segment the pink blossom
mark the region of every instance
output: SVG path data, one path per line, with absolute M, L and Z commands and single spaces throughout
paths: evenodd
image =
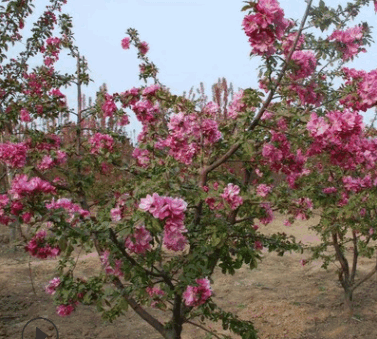
M 263 244 L 259 241 L 255 241 L 254 244 L 254 248 L 258 251 L 263 249 Z
M 333 187 L 327 187 L 329 188 L 325 188 L 321 191 L 323 191 L 323 193 L 328 194 L 335 193 L 337 192 L 337 188 Z
M 150 86 L 145 88 L 144 89 L 142 93 L 143 96 L 146 96 L 151 95 L 151 96 L 155 95 L 157 91 L 161 88 L 158 84 L 154 84 Z
M 20 120 L 23 122 L 30 122 L 31 120 L 31 118 L 29 112 L 25 109 L 21 109 L 20 112 Z
M 258 184 L 256 191 L 258 196 L 265 197 L 271 192 L 272 188 L 272 187 L 265 184 L 261 184 L 259 186 Z
M 291 60 L 295 62 L 295 64 L 300 68 L 297 70 L 292 71 L 291 78 L 295 80 L 306 78 L 313 74 L 313 71 L 314 73 L 316 67 L 317 61 L 315 54 L 311 51 L 295 51 L 292 55 Z
M 283 223 L 286 227 L 287 225 L 287 227 L 292 225 L 288 219 L 285 219 Z
M 152 238 L 150 232 L 144 227 L 146 226 L 136 226 L 132 235 L 127 237 L 125 241 L 125 246 L 130 252 L 138 254 L 143 254 L 147 251 L 151 249 L 150 240 L 151 242 Z
M 145 42 L 141 42 L 138 46 L 139 52 L 143 55 L 144 55 L 149 51 L 149 47 L 147 43 Z
M 50 193 L 55 194 L 57 189 L 48 182 L 43 180 L 38 177 L 34 177 L 29 180 L 25 174 L 17 174 L 14 178 L 11 184 L 11 188 L 9 191 L 10 194 L 12 194 L 14 199 L 18 199 L 25 196 L 28 196 L 35 193 Z
M 267 215 L 268 216 L 260 218 L 260 222 L 264 225 L 266 225 L 270 223 L 274 220 L 274 216 L 273 212 L 271 208 L 271 204 L 269 203 L 261 203 L 260 205 L 265 211 Z
M 240 190 L 239 186 L 229 183 L 222 194 L 221 195 L 222 198 L 230 205 L 232 210 L 234 210 L 243 203 L 243 200 L 241 196 L 239 196 Z
M 245 16 L 242 24 L 245 32 L 249 39 L 250 44 L 253 48 L 252 52 L 256 54 L 270 56 L 277 50 L 274 45 L 276 41 L 281 40 L 287 28 L 294 24 L 284 18 L 284 11 L 279 7 L 279 3 L 275 0 L 259 0 L 254 8 L 255 14 Z
M 104 117 L 112 117 L 114 112 L 117 110 L 117 107 L 114 101 L 112 96 L 107 93 L 105 95 L 105 102 L 102 106 L 102 110 L 104 113 Z
M 130 48 L 130 39 L 131 38 L 127 37 L 123 39 L 122 40 L 121 42 L 122 48 L 126 50 Z
M 120 221 L 122 217 L 121 209 L 118 207 L 116 208 L 111 209 L 110 214 L 111 214 L 111 218 L 113 222 Z
M 33 215 L 33 213 L 31 212 L 27 212 L 23 214 L 22 217 L 24 223 L 29 223 Z
M 150 297 L 158 296 L 162 296 L 165 295 L 165 292 L 159 288 L 157 287 L 147 287 L 146 290 Z
M 100 260 L 102 264 L 104 267 L 106 274 L 111 275 L 113 275 L 117 277 L 121 277 L 124 275 L 121 269 L 122 263 L 122 261 L 118 259 L 114 260 L 115 262 L 115 268 L 112 267 L 110 263 L 109 256 L 110 258 L 110 252 L 107 250 L 105 250 L 100 257 Z
M 67 198 L 60 198 L 55 202 L 54 198 L 50 203 L 46 203 L 46 208 L 50 210 L 53 209 L 63 209 L 69 213 L 69 217 L 66 221 L 72 223 L 73 219 L 74 219 L 75 213 L 79 214 L 81 217 L 86 218 L 90 216 L 90 212 L 87 210 L 82 209 L 80 205 L 71 202 L 71 200 Z
M 61 281 L 59 277 L 56 277 L 52 279 L 45 288 L 46 293 L 51 294 L 49 295 L 54 295 L 56 292 L 57 287 L 60 285 Z
M 130 122 L 127 114 L 124 114 L 124 116 L 123 114 L 118 122 L 118 125 L 123 126 L 128 125 Z
M 137 159 L 137 164 L 142 167 L 145 168 L 146 168 L 149 166 L 150 162 L 150 153 L 149 151 L 145 149 L 141 149 L 136 147 L 133 152 L 131 156 Z
M 210 285 L 210 281 L 206 278 L 202 279 L 196 279 L 196 282 L 198 286 L 194 286 L 188 285 L 184 293 L 183 294 L 183 299 L 185 302 L 186 306 L 192 307 L 199 306 L 205 303 L 208 298 L 212 295 L 212 293 Z
M 18 143 L 14 143 L 6 142 L 8 143 L 4 143 L 0 144 L 0 160 L 4 162 L 9 166 L 13 168 L 20 168 L 24 167 L 26 163 L 26 159 L 28 148 L 24 142 Z
M 286 55 L 288 55 L 292 47 L 294 42 L 297 37 L 297 32 L 293 33 L 291 33 L 286 36 L 283 40 L 282 44 L 283 52 Z M 296 46 L 296 50 L 302 49 L 301 48 L 305 41 L 305 35 L 303 34 L 301 34 L 298 40 L 298 42 Z
M 364 43 L 362 42 L 363 36 L 363 26 L 356 26 L 343 31 L 339 30 L 335 30 L 327 40 L 336 40 L 337 49 L 343 54 L 342 59 L 345 61 L 351 59 L 361 51 L 366 52 L 366 50 L 359 47 Z
M 114 141 L 112 137 L 111 136 L 106 134 L 96 133 L 94 136 L 89 139 L 89 143 L 90 143 L 92 147 L 91 152 L 93 154 L 99 154 L 101 150 L 107 150 L 112 153 L 113 149 Z
M 168 249 L 174 251 L 183 251 L 187 243 L 187 239 L 181 232 L 177 231 L 173 232 L 165 229 L 164 232 L 163 243 L 166 247 Z
M 241 112 L 246 108 L 246 104 L 242 102 L 243 94 L 243 90 L 239 90 L 238 92 L 234 94 L 233 99 L 228 108 L 228 116 L 232 119 L 236 119 Z
M 33 256 L 41 259 L 45 259 L 48 257 L 55 257 L 60 254 L 60 248 L 57 246 L 53 248 L 48 244 L 47 244 L 45 239 L 46 235 L 46 231 L 42 230 L 42 231 L 37 232 L 34 237 L 30 240 L 25 249 L 28 252 Z
M 52 168 L 54 166 L 54 162 L 50 155 L 45 155 L 42 160 L 38 165 L 37 163 L 37 168 L 42 171 Z
M 57 314 L 62 317 L 70 315 L 75 309 L 73 305 L 71 304 L 67 305 L 61 305 L 57 306 L 56 311 Z

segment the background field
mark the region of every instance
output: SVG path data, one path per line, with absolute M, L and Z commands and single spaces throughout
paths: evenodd
M 263 250 L 264 258 L 257 269 L 253 270 L 243 267 L 233 276 L 223 276 L 220 271 L 216 271 L 213 287 L 214 298 L 225 310 L 234 312 L 241 318 L 253 321 L 261 339 L 299 338 L 304 339 L 357 339 L 377 339 L 377 275 L 360 287 L 355 293 L 355 315 L 349 322 L 343 317 L 342 290 L 337 280 L 336 266 L 331 264 L 327 271 L 322 270 L 320 261 L 302 267 L 299 260 L 307 258 L 306 254 L 288 253 L 281 257 Z M 63 318 L 57 316 L 51 297 L 44 292 L 43 288 L 54 275 L 55 260 L 39 260 L 29 259 L 28 255 L 22 252 L 11 253 L 7 244 L 7 229 L 1 225 L 0 232 L 0 303 L 0 338 L 21 338 L 22 327 L 31 319 L 39 316 L 49 318 L 57 325 L 61 339 L 111 338 L 115 339 L 160 338 L 158 334 L 136 314 L 131 310 L 112 324 L 104 322 L 93 306 L 80 305 L 71 316 Z M 307 228 L 319 221 L 319 215 L 311 220 L 295 222 L 290 228 L 283 225 L 283 216 L 276 214 L 276 220 L 260 230 L 265 233 L 285 232 L 294 236 L 305 243 L 319 243 L 319 238 Z M 76 271 L 78 276 L 89 276 L 99 267 L 97 254 L 80 255 Z M 183 339 L 205 338 L 205 332 L 191 325 L 186 325 Z M 360 259 L 359 277 L 374 266 L 375 259 Z M 36 293 L 35 296 L 30 282 L 29 269 L 29 260 Z M 164 319 L 164 313 L 157 310 L 150 311 Z M 221 331 L 220 325 L 211 326 Z M 44 331 L 53 333 L 51 328 Z

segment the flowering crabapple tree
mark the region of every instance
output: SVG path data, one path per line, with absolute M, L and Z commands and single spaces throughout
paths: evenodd
M 140 61 L 140 78 L 145 80 L 146 86 L 106 95 L 101 109 L 105 118 L 115 118 L 121 124 L 127 124 L 129 108 L 144 126 L 133 153 L 134 163 L 128 164 L 121 159 L 122 148 L 116 147 L 117 134 L 104 127 L 86 127 L 85 122 L 89 116 L 98 114 L 98 110 L 83 110 L 81 103 L 81 85 L 88 83 L 87 65 L 72 42 L 70 17 L 65 14 L 59 14 L 60 37 L 52 37 L 57 20 L 54 11 L 59 11 L 64 1 L 55 0 L 35 26 L 34 34 L 28 41 L 25 52 L 2 67 L 1 88 L 3 92 L 1 128 L 11 134 L 13 125 L 23 122 L 22 118 L 54 117 L 63 111 L 77 114 L 76 142 L 62 148 L 59 132 L 65 125 L 48 134 L 29 127 L 25 130 L 26 142 L 14 140 L 1 144 L 0 158 L 14 173 L 10 187 L 0 198 L 0 221 L 7 225 L 16 221 L 28 224 L 35 233 L 24 248 L 37 258 L 58 257 L 57 276 L 49 282 L 46 291 L 54 296 L 59 316 L 68 316 L 81 304 L 94 304 L 106 319 L 113 320 L 130 307 L 165 338 L 180 339 L 184 324 L 197 326 L 216 336 L 221 336 L 197 323 L 198 319 L 221 322 L 223 327 L 245 338 L 257 338 L 252 322 L 240 319 L 216 305 L 212 277 L 217 266 L 225 274 L 232 274 L 245 263 L 254 269 L 264 247 L 281 255 L 288 250 L 301 250 L 302 246 L 284 233 L 265 236 L 257 230 L 272 221 L 275 210 L 292 215 L 284 222 L 288 227 L 293 220 L 309 218 L 314 207 L 322 207 L 327 219 L 318 229 L 326 246 L 326 231 L 331 236 L 340 261 L 345 249 L 338 239 L 348 227 L 355 227 L 356 238 L 365 234 L 365 224 L 350 222 L 357 209 L 348 204 L 350 195 L 355 195 L 353 179 L 345 179 L 345 186 L 327 187 L 329 170 L 335 171 L 334 181 L 348 171 L 349 175 L 367 171 L 373 184 L 373 142 L 369 143 L 357 110 L 373 107 L 377 101 L 364 93 L 373 93 L 374 74 L 347 72 L 342 65 L 357 55 L 371 41 L 367 24 L 346 30 L 346 24 L 368 1 L 358 0 L 348 4 L 346 8 L 330 9 L 322 2 L 316 7 L 309 1 L 300 25 L 286 17 L 276 0 L 262 0 L 247 3 L 243 10 L 249 10 L 242 23 L 253 53 L 261 57 L 260 87 L 268 94 L 250 88 L 236 93 L 228 108 L 209 102 L 198 110 L 196 102 L 170 93 L 157 79 L 158 68 L 146 57 L 150 46 L 140 40 L 136 30 L 130 28 L 120 45 L 125 49 L 135 45 Z M 20 41 L 24 19 L 31 10 L 30 1 L 9 1 L 2 17 L 5 29 L 2 34 L 1 54 L 11 41 Z M 112 193 L 96 201 L 97 212 L 93 213 L 89 199 L 95 176 L 104 164 L 111 164 L 125 175 L 108 189 Z M 74 247 L 98 251 L 103 272 L 84 279 L 75 275 Z M 79 63 L 75 74 L 62 76 L 54 68 L 59 52 L 65 47 Z M 77 85 L 79 99 L 76 113 L 65 107 L 59 88 L 72 83 Z M 339 190 L 343 201 L 335 218 L 324 194 L 336 194 Z M 303 29 L 328 28 L 333 24 L 338 28 L 326 39 L 318 38 Z M 28 58 L 42 52 L 44 65 L 29 71 L 27 65 Z M 371 198 L 363 202 L 367 211 L 372 210 L 374 187 L 363 182 L 359 191 L 366 188 Z M 224 169 L 231 160 L 242 164 L 243 177 Z M 153 306 L 170 316 L 166 322 L 152 315 L 143 305 Z M 350 77 L 340 90 L 333 89 L 332 80 L 338 76 Z M 281 185 L 273 186 L 273 173 L 283 173 L 287 179 Z M 329 68 L 334 62 L 341 60 L 337 68 Z M 349 158 L 339 156 L 346 148 Z M 341 279 L 350 279 L 344 269 Z M 147 79 L 153 79 L 154 83 L 147 86 Z M 333 195 L 333 204 L 340 204 Z M 320 68 L 322 59 L 327 63 Z
M 323 259 L 322 267 L 326 268 L 334 261 L 339 263 L 338 272 L 339 281 L 344 291 L 344 301 L 346 312 L 352 315 L 353 291 L 377 272 L 377 264 L 365 276 L 357 277 L 357 263 L 360 256 L 371 258 L 376 252 L 376 237 L 375 208 L 377 179 L 376 178 L 376 143 L 374 127 L 365 128 L 360 113 L 377 105 L 377 71 L 373 70 L 369 72 L 347 68 L 343 65 L 362 52 L 366 52 L 365 46 L 370 44 L 371 37 L 368 25 L 364 23 L 351 27 L 345 26 L 348 20 L 357 16 L 362 6 L 373 2 L 363 1 L 356 1 L 347 4 L 347 8 L 329 8 L 321 0 L 318 7 L 310 11 L 310 25 L 319 28 L 322 32 L 328 30 L 332 25 L 336 28 L 324 39 L 320 38 L 315 46 L 313 34 L 303 34 L 296 40 L 298 48 L 292 55 L 293 68 L 285 74 L 275 92 L 283 101 L 266 114 L 265 121 L 258 126 L 271 127 L 271 140 L 263 145 L 262 154 L 264 164 L 268 164 L 273 171 L 285 173 L 288 185 L 294 192 L 291 201 L 297 206 L 286 210 L 291 214 L 295 214 L 300 219 L 308 219 L 307 212 L 314 208 L 321 209 L 321 219 L 319 224 L 312 228 L 321 236 L 321 244 L 310 248 L 314 254 L 304 264 L 319 258 Z M 281 31 L 271 32 L 268 25 L 262 26 L 265 18 L 259 13 L 246 17 L 243 23 L 245 31 L 253 48 L 253 53 L 266 56 L 267 68 L 260 82 L 261 87 L 267 91 L 277 84 L 279 79 L 272 78 L 274 68 L 281 56 L 274 56 L 276 51 L 274 41 L 282 35 Z M 296 119 L 295 125 L 302 131 L 301 148 L 297 149 L 297 156 L 299 160 L 292 164 L 292 156 L 289 152 L 290 146 L 287 132 L 291 133 L 286 120 L 287 116 Z M 293 33 L 288 35 L 282 44 L 282 54 L 287 55 L 297 34 Z M 342 85 L 337 89 L 330 89 L 331 81 L 336 77 L 342 79 Z M 325 73 L 326 68 L 339 59 L 338 66 Z M 320 60 L 325 60 L 326 64 L 317 71 Z M 347 249 L 351 249 L 351 264 L 347 256 Z M 332 245 L 335 254 L 330 254 L 328 249 Z M 252 2 L 247 7 L 258 9 Z M 377 12 L 377 2 L 373 1 L 374 8 Z M 289 169 L 284 168 L 286 164 L 291 164 Z M 293 197 L 297 192 L 301 197 Z M 293 220 L 287 220 L 287 226 Z M 351 248 L 346 247 L 351 242 Z

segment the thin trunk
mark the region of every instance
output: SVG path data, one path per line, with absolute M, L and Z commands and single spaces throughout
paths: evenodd
M 351 318 L 353 315 L 353 289 L 351 288 L 347 289 L 349 290 L 345 290 L 344 297 L 344 310 L 347 317 Z

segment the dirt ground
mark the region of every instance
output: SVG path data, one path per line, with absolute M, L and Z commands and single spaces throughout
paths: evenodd
M 264 258 L 257 269 L 251 270 L 246 267 L 242 268 L 233 276 L 223 276 L 219 270 L 215 272 L 213 285 L 214 299 L 223 309 L 236 313 L 240 318 L 252 321 L 259 333 L 261 339 L 278 339 L 282 338 L 297 339 L 377 339 L 377 275 L 362 285 L 355 293 L 355 313 L 353 318 L 348 320 L 343 316 L 342 289 L 337 281 L 336 266 L 331 264 L 327 271 L 322 269 L 320 260 L 301 267 L 300 260 L 306 258 L 306 254 L 288 253 L 281 257 L 264 251 Z M 37 317 L 49 318 L 58 327 L 60 339 L 68 339 L 111 338 L 115 339 L 160 338 L 159 334 L 131 310 L 123 317 L 119 318 L 112 324 L 103 321 L 93 306 L 79 305 L 75 313 L 67 317 L 57 317 L 51 297 L 44 292 L 44 287 L 54 275 L 55 260 L 30 260 L 27 254 L 20 252 L 12 253 L 4 242 L 0 247 L 0 338 L 20 338 L 23 327 L 30 320 Z M 261 230 L 266 234 L 278 231 L 293 235 L 305 243 L 317 243 L 319 239 L 307 227 L 319 222 L 319 217 L 306 221 L 300 221 L 289 227 L 283 226 L 283 217 L 277 214 L 275 221 Z M 90 276 L 94 269 L 98 268 L 98 258 L 95 254 L 81 255 L 76 269 L 77 275 Z M 182 339 L 207 338 L 204 331 L 191 325 L 185 325 Z M 375 259 L 360 259 L 359 278 L 373 267 Z M 161 311 L 151 309 L 153 314 L 163 319 L 165 314 Z M 30 281 L 29 260 L 35 288 L 35 295 Z M 212 328 L 225 333 L 218 324 L 210 324 Z M 54 333 L 51 327 L 42 329 L 46 334 Z

